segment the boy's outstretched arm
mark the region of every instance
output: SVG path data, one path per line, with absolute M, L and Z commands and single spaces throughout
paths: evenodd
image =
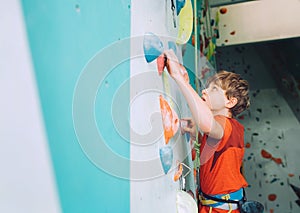
M 198 127 L 205 133 L 209 135 L 209 137 L 217 139 L 222 139 L 224 131 L 222 126 L 215 119 L 210 109 L 188 82 L 185 81 L 184 77 L 180 71 L 180 69 L 184 69 L 184 67 L 180 65 L 176 56 L 173 50 L 168 50 L 164 52 L 165 57 L 167 58 L 166 63 L 167 68 L 170 75 L 175 81 L 179 87 L 179 88 L 186 100 L 188 104 L 192 114 L 192 116 Z

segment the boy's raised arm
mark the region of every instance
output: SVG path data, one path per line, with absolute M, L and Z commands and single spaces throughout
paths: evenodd
M 181 66 L 173 50 L 168 50 L 163 53 L 167 59 L 166 64 L 168 71 L 170 75 L 175 81 L 179 87 L 179 88 L 186 100 L 188 104 L 192 114 L 192 116 L 199 129 L 213 138 L 218 139 L 222 139 L 224 131 L 222 126 L 215 120 L 213 114 L 209 108 L 192 87 L 189 83 L 185 81 L 184 77 L 179 69 L 186 69 L 182 66 Z

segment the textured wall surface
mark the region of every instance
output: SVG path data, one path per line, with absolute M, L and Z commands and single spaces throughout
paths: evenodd
M 270 69 L 273 63 L 282 63 L 274 56 L 272 51 L 268 51 L 267 44 L 265 49 L 263 44 L 246 44 L 226 47 L 217 48 L 217 59 L 218 69 L 223 69 L 236 72 L 240 74 L 249 81 L 251 90 L 251 108 L 237 118 L 245 125 L 245 138 L 246 148 L 244 163 L 244 169 L 246 178 L 249 184 L 247 189 L 248 199 L 257 200 L 264 204 L 267 212 L 299 212 L 299 206 L 295 201 L 299 202 L 299 198 L 291 188 L 290 184 L 300 188 L 300 169 L 297 163 L 297 156 L 300 150 L 299 141 L 300 124 L 285 98 L 287 97 L 282 93 L 272 69 Z M 283 74 L 285 69 L 281 69 Z
M 188 144 L 178 131 L 168 144 L 173 149 L 173 156 L 171 169 L 165 175 L 160 159 L 159 150 L 166 146 L 163 133 L 162 119 L 159 100 L 159 95 L 163 95 L 170 105 L 176 112 L 180 118 L 189 116 L 187 106 L 184 101 L 172 79 L 167 74 L 166 79 L 158 75 L 156 61 L 147 63 L 144 57 L 143 46 L 144 34 L 151 32 L 158 36 L 163 45 L 164 49 L 169 49 L 168 43 L 176 40 L 178 28 L 178 18 L 175 14 L 176 27 L 174 27 L 173 18 L 170 1 L 142 1 L 136 0 L 132 1 L 131 26 L 131 33 L 132 37 L 131 46 L 131 113 L 130 117 L 131 125 L 131 135 L 130 139 L 131 143 L 131 177 L 132 179 L 130 187 L 131 207 L 131 212 L 135 213 L 144 212 L 176 212 L 176 194 L 179 189 L 179 181 L 175 182 L 173 179 L 178 163 L 183 161 L 188 154 Z M 177 45 L 176 50 L 177 55 L 181 61 L 181 46 Z M 165 89 L 167 84 L 169 89 Z M 193 180 L 192 172 L 190 176 Z

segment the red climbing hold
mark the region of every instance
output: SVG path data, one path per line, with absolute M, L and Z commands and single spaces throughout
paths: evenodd
M 282 164 L 282 159 L 280 158 L 272 158 L 273 161 L 278 164 Z
M 270 201 L 275 201 L 277 197 L 276 194 L 270 194 L 269 193 L 268 198 Z
M 163 75 L 162 74 L 164 70 L 165 64 L 165 56 L 166 55 L 162 54 L 157 58 L 157 67 L 159 75 Z
M 241 115 L 237 117 L 239 118 L 237 119 L 244 120 L 245 116 L 244 118 L 244 115 Z
M 268 152 L 266 150 L 262 149 L 261 152 L 262 157 L 264 158 L 271 159 L 272 157 L 272 155 Z
M 223 7 L 221 8 L 220 9 L 220 13 L 223 14 L 227 13 L 227 8 Z

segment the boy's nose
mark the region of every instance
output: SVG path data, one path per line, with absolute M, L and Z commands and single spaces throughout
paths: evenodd
M 202 95 L 205 94 L 207 94 L 207 90 L 205 89 L 202 90 Z

